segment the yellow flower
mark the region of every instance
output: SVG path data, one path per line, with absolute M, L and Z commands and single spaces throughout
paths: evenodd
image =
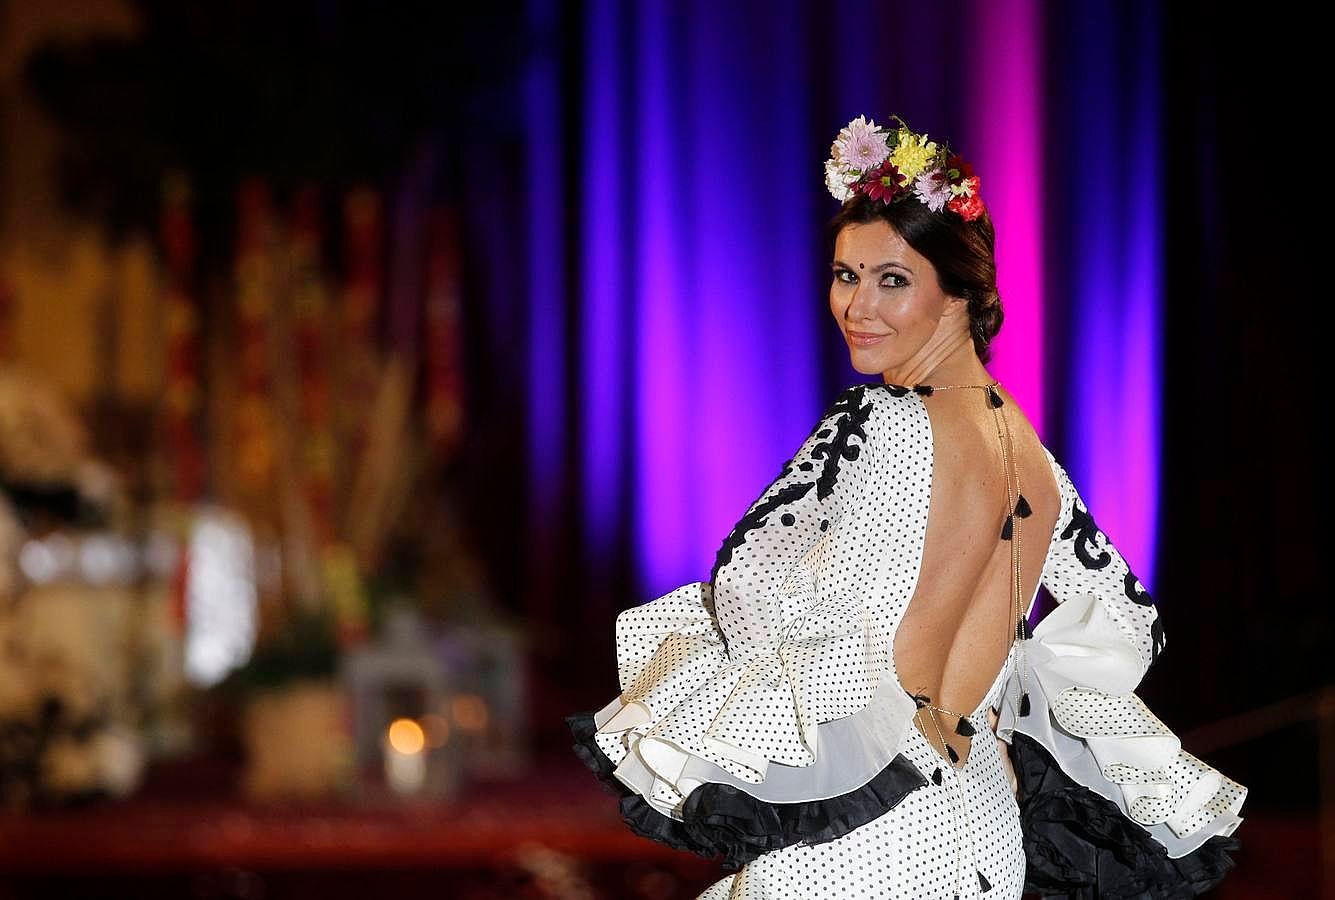
M 923 171 L 937 154 L 937 142 L 926 140 L 927 135 L 916 135 L 904 127 L 899 130 L 897 145 L 890 159 L 903 175 L 910 181 Z

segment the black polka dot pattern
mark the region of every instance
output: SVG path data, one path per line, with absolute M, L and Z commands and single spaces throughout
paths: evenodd
M 698 782 L 681 779 L 692 757 L 712 763 L 743 783 L 762 784 L 771 765 L 806 767 L 820 756 L 818 725 L 862 712 L 883 680 L 896 677 L 889 656 L 894 634 L 915 590 L 923 556 L 933 463 L 932 430 L 921 392 L 877 383 L 848 387 L 827 409 L 803 443 L 722 542 L 708 582 L 694 582 L 617 616 L 616 639 L 621 694 L 596 715 L 594 741 L 621 781 L 664 815 L 681 822 L 681 806 Z M 969 717 L 976 735 L 963 766 L 950 766 L 914 725 L 904 727 L 898 753 L 921 771 L 924 783 L 867 823 L 822 843 L 797 843 L 764 853 L 704 892 L 706 900 L 757 898 L 954 897 L 1020 898 L 1025 882 L 1025 850 L 1016 803 L 986 711 L 1004 706 L 1007 686 L 1015 683 L 1019 655 L 1014 646 L 988 694 Z M 1094 593 L 1149 667 L 1164 643 L 1157 608 L 1084 505 L 1064 469 L 1047 453 L 1062 495 L 1062 507 L 1043 568 L 1042 582 L 1058 600 Z M 1109 710 L 1107 727 L 1134 726 Z
M 616 631 L 623 703 L 641 705 L 645 720 L 627 730 L 597 734 L 599 747 L 614 761 L 625 757 L 633 744 L 646 737 L 714 763 L 739 779 L 758 784 L 771 761 L 801 767 L 815 761 L 816 725 L 866 708 L 885 670 L 893 624 L 909 600 L 920 560 L 926 519 L 932 448 L 926 411 L 866 384 L 846 388 L 830 405 L 794 455 L 727 536 L 717 556 L 710 582 L 696 582 L 618 616 Z M 671 798 L 670 784 L 658 788 Z
M 987 709 L 999 701 L 1004 683 L 1014 664 L 1011 656 L 970 718 L 983 740 L 976 739 L 961 769 L 950 767 L 916 727 L 907 729 L 903 752 L 932 782 L 911 793 L 884 815 L 834 841 L 812 845 L 799 844 L 776 850 L 751 862 L 739 872 L 719 880 L 700 895 L 702 900 L 829 898 L 835 900 L 947 898 L 952 896 L 1019 899 L 1025 876 L 1025 856 L 1018 821 L 1018 807 L 1000 756 L 1002 751 L 988 728 Z M 976 873 L 981 871 L 990 888 L 984 893 Z M 959 815 L 962 796 L 967 815 Z

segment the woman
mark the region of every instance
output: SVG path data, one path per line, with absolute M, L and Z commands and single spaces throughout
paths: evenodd
M 570 716 L 577 754 L 620 796 L 623 819 L 638 833 L 722 861 L 733 872 L 703 893 L 702 898 L 1019 897 L 1024 890 L 1081 897 L 1193 896 L 1224 877 L 1246 789 L 1192 756 L 1133 692 L 1166 643 L 1158 610 L 1012 398 L 983 367 L 1003 318 L 996 289 L 993 228 L 969 164 L 898 120 L 887 129 L 859 117 L 839 134 L 826 165 L 826 184 L 843 206 L 834 220 L 830 308 L 857 370 L 880 378 L 842 391 L 794 456 L 723 541 L 708 582 L 695 582 L 619 615 L 615 624 L 621 694 L 597 713 Z M 1027 620 L 1041 582 L 1059 605 L 1031 634 Z

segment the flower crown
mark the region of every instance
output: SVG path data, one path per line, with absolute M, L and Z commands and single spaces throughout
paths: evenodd
M 835 199 L 844 202 L 858 192 L 886 203 L 897 202 L 911 196 L 938 213 L 944 208 L 967 221 L 972 221 L 983 213 L 984 206 L 979 193 L 979 180 L 971 165 L 949 149 L 944 142 L 928 141 L 926 134 L 913 133 L 900 117 L 891 115 L 896 127 L 883 128 L 861 115 L 840 131 L 831 148 L 831 158 L 825 162 L 826 185 Z

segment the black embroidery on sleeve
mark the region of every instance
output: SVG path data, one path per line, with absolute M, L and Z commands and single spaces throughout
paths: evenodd
M 1111 562 L 1111 554 L 1105 549 L 1099 550 L 1095 539 L 1102 535 L 1089 511 L 1078 500 L 1074 503 L 1070 522 L 1060 535 L 1063 540 L 1075 537 L 1074 552 L 1086 569 L 1102 569 Z M 1094 555 L 1093 550 L 1098 550 L 1098 555 Z
M 797 455 L 786 462 L 776 481 L 794 474 L 795 469 L 805 472 L 813 469 L 813 461 L 823 461 L 819 475 L 814 482 L 797 482 L 782 486 L 771 498 L 759 503 L 738 521 L 718 551 L 710 580 L 716 578 L 720 569 L 731 562 L 734 550 L 744 544 L 749 533 L 766 525 L 769 514 L 781 507 L 800 500 L 815 486 L 817 500 L 824 500 L 832 493 L 839 477 L 841 462 L 859 460 L 862 449 L 861 443 L 851 443 L 851 438 L 856 437 L 864 444 L 866 440 L 865 425 L 874 408 L 870 402 L 864 403 L 865 386 L 859 385 L 846 391 L 829 406 L 803 445 L 807 444 L 812 436 L 824 439 L 813 444 L 809 459 L 798 462 Z M 779 520 L 787 527 L 795 524 L 794 516 L 786 515 Z
M 864 426 L 874 407 L 869 403 L 863 404 L 863 390 L 854 390 L 843 395 L 831 408 L 830 412 L 844 412 L 836 422 L 833 436 L 827 441 L 815 445 L 812 450 L 812 459 L 825 459 L 825 464 L 817 481 L 817 500 L 824 500 L 832 492 L 837 479 L 841 460 L 855 461 L 860 457 L 861 445 L 850 444 L 849 439 L 855 435 L 865 444 L 866 438 Z
M 719 569 L 731 562 L 733 550 L 745 543 L 747 533 L 760 528 L 767 524 L 767 517 L 778 508 L 798 500 L 808 493 L 815 483 L 811 482 L 801 482 L 784 486 L 773 496 L 757 505 L 739 520 L 718 551 L 714 568 L 715 576 Z
M 1150 665 L 1151 667 L 1159 656 L 1165 645 L 1164 629 L 1160 611 L 1152 622 L 1150 631 L 1152 640 Z
M 1124 577 L 1124 587 L 1126 595 L 1132 601 L 1142 605 L 1153 605 L 1153 600 L 1148 592 L 1132 572 L 1128 569 Z

